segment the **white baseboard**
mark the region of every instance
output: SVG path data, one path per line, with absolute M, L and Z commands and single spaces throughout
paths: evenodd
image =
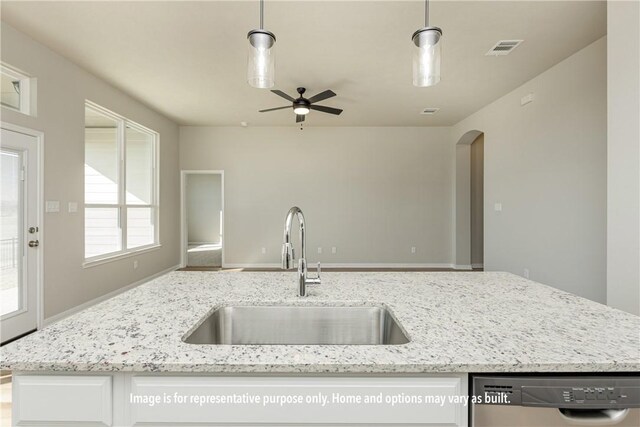
M 239 268 L 237 269 L 246 268 L 254 268 L 258 269 L 267 268 L 280 268 L 282 264 L 278 263 L 223 263 L 222 268 Z
M 472 268 L 475 269 L 483 269 L 484 267 L 483 263 L 475 263 L 477 264 L 472 264 Z
M 383 268 L 394 269 L 417 268 L 427 268 L 442 269 L 446 268 L 448 269 L 453 268 L 453 264 L 439 263 L 321 263 L 322 267 L 329 268 Z M 309 263 L 307 267 L 313 269 L 315 265 L 314 263 Z
M 449 269 L 454 268 L 453 264 L 441 263 L 321 263 L 322 268 L 387 268 L 391 269 L 412 268 L 436 268 Z M 278 263 L 225 263 L 222 268 L 280 268 L 282 264 Z M 308 261 L 308 265 L 309 269 L 314 270 L 317 263 L 315 262 Z
M 47 326 L 85 309 L 115 296 L 152 280 L 165 274 L 180 268 L 179 264 L 152 275 L 140 280 L 96 298 L 53 316 L 44 319 L 43 326 Z
M 472 266 L 470 265 L 455 265 L 452 267 L 456 270 L 472 270 Z

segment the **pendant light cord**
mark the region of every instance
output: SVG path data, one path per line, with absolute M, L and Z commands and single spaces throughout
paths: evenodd
M 260 0 L 260 29 L 264 29 L 264 23 L 263 25 L 264 18 L 263 20 L 264 6 L 264 0 Z
M 429 25 L 429 0 L 425 0 L 425 27 L 428 27 Z

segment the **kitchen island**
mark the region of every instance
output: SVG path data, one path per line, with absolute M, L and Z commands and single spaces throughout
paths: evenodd
M 310 289 L 310 297 L 297 297 L 295 272 L 173 272 L 83 311 L 2 348 L 1 368 L 14 371 L 14 418 L 27 425 L 57 421 L 75 421 L 92 425 L 142 425 L 157 422 L 207 422 L 212 406 L 203 405 L 193 418 L 166 419 L 180 409 L 134 404 L 131 395 L 159 395 L 174 390 L 218 393 L 222 390 L 255 390 L 275 385 L 284 391 L 304 386 L 314 390 L 324 387 L 345 387 L 401 391 L 430 386 L 443 395 L 467 395 L 467 374 L 487 372 L 557 373 L 640 372 L 640 318 L 511 274 L 494 272 L 453 273 L 427 272 L 324 273 L 322 285 Z M 409 339 L 409 343 L 399 345 L 192 345 L 182 340 L 217 308 L 230 305 L 266 305 L 383 306 L 391 312 Z M 40 392 L 58 390 L 86 400 L 82 417 L 68 420 L 60 410 L 39 420 L 33 413 Z M 466 425 L 464 405 L 449 405 L 439 412 L 434 409 L 434 424 Z M 302 423 L 307 407 L 298 418 L 273 418 L 277 422 Z M 338 418 L 325 420 L 329 425 L 348 424 Z

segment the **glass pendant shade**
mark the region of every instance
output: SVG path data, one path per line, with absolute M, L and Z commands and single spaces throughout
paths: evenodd
M 275 82 L 275 56 L 274 45 L 276 40 L 274 34 L 265 30 L 254 30 L 248 33 L 249 44 L 248 51 L 247 80 L 250 86 L 257 88 L 270 88 L 274 86 Z
M 442 30 L 436 27 L 425 27 L 415 32 L 413 36 L 413 41 L 415 46 L 413 57 L 413 86 L 424 87 L 436 85 L 440 80 L 441 52 L 441 44 Z

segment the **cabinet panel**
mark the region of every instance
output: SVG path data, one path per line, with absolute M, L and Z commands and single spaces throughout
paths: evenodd
M 13 417 L 15 425 L 65 425 L 65 423 L 81 423 L 81 425 L 112 426 L 112 382 L 110 376 L 78 376 L 18 375 L 13 378 Z
M 383 425 L 401 424 L 419 426 L 457 426 L 466 424 L 466 405 L 448 400 L 466 393 L 460 377 L 382 378 L 260 377 L 170 377 L 134 376 L 131 381 L 131 398 L 145 400 L 129 404 L 132 425 L 144 425 L 162 422 L 169 423 L 272 424 L 283 424 L 348 425 L 352 424 Z M 441 399 L 436 402 L 427 402 L 434 398 Z M 230 400 L 223 403 L 221 399 Z

